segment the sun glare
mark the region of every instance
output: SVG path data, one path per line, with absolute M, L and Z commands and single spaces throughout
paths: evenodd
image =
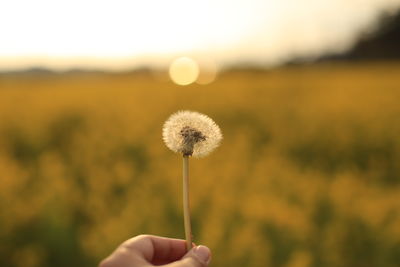
M 128 69 L 135 66 L 168 66 L 170 59 L 185 54 L 197 59 L 205 55 L 212 58 L 221 66 L 243 62 L 254 62 L 264 64 L 275 64 L 285 61 L 292 56 L 314 56 L 327 52 L 340 52 L 351 46 L 361 31 L 370 28 L 380 13 L 398 10 L 400 0 L 364 0 L 371 4 L 360 6 L 359 1 L 284 0 L 280 1 L 266 0 L 202 0 L 137 1 L 121 0 L 109 1 L 87 0 L 55 0 L 6 0 L 0 2 L 0 70 L 41 66 L 59 69 L 82 68 Z M 199 60 L 200 74 L 199 83 L 208 83 L 214 79 L 211 71 L 203 71 Z
M 196 83 L 203 85 L 206 85 L 211 83 L 215 80 L 217 76 L 218 70 L 216 63 L 214 61 L 206 60 L 200 60 L 199 63 L 200 72 L 196 81 Z
M 177 84 L 180 85 L 188 85 L 196 81 L 199 76 L 200 69 L 198 63 L 192 59 L 187 57 L 181 57 L 176 59 L 171 63 L 171 64 L 169 68 L 169 75 L 172 81 Z

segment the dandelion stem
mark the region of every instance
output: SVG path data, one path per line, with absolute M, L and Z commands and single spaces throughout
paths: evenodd
M 189 156 L 184 154 L 183 159 L 183 203 L 184 219 L 184 223 L 186 242 L 187 251 L 189 251 L 192 247 L 192 237 L 191 226 L 190 217 L 189 196 Z

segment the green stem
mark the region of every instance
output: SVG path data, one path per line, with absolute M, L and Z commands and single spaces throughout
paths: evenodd
M 191 227 L 190 216 L 189 195 L 189 156 L 185 155 L 183 157 L 183 205 L 184 219 L 184 223 L 186 242 L 187 251 L 189 251 L 192 247 L 192 236 Z

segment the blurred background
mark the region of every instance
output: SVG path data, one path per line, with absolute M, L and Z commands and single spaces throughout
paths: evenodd
M 191 160 L 191 198 L 194 242 L 209 246 L 213 252 L 212 266 L 247 267 L 396 267 L 400 263 L 400 1 L 394 0 L 247 0 L 93 1 L 5 0 L 0 3 L 0 266 L 5 267 L 95 266 L 124 240 L 142 233 L 184 238 L 181 197 L 181 158 L 167 149 L 161 138 L 162 125 L 171 113 L 184 109 L 199 111 L 208 115 L 220 125 L 224 135 L 223 145 L 207 158 Z

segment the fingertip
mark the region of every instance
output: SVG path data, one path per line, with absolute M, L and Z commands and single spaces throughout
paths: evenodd
M 203 245 L 199 245 L 191 249 L 182 259 L 182 260 L 178 263 L 182 265 L 175 265 L 178 266 L 182 266 L 189 267 L 187 266 L 194 267 L 207 267 L 211 260 L 211 252 L 209 248 Z
M 192 249 L 194 255 L 202 262 L 208 265 L 210 263 L 212 254 L 211 255 L 211 251 L 207 246 L 201 245 L 197 246 Z

